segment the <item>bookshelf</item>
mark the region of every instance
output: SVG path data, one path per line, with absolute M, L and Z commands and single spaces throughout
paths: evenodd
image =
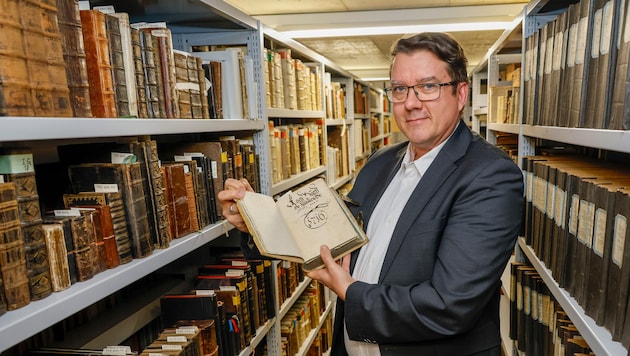
M 624 167 L 630 156 L 630 144 L 628 131 L 612 127 L 592 126 L 584 119 L 573 125 L 566 124 L 560 118 L 568 115 L 561 109 L 570 102 L 567 95 L 577 95 L 564 86 L 554 89 L 548 86 L 554 73 L 566 73 L 568 64 L 565 51 L 559 56 L 558 47 L 567 52 L 566 41 L 563 47 L 559 47 L 558 36 L 551 36 L 547 31 L 560 23 L 560 18 L 570 7 L 585 4 L 590 5 L 591 16 L 600 16 L 594 2 L 585 0 L 563 1 L 531 0 L 512 29 L 508 29 L 490 49 L 487 56 L 472 72 L 473 90 L 473 129 L 486 137 L 491 142 L 497 144 L 497 139 L 503 135 L 510 135 L 516 138 L 518 148 L 514 158 L 522 168 L 524 157 L 540 154 L 542 149 L 556 147 L 566 147 L 582 155 L 603 160 L 610 160 Z M 610 330 L 594 321 L 581 304 L 555 280 L 554 276 L 534 249 L 520 237 L 516 249 L 516 261 L 528 260 L 536 269 L 555 298 L 568 315 L 596 355 L 619 355 L 628 353 L 626 347 L 617 339 L 613 339 Z M 498 97 L 503 96 L 515 88 L 516 83 L 498 82 L 494 78 L 500 78 L 500 73 L 508 63 L 521 63 L 521 75 L 517 100 L 518 106 L 512 122 L 503 122 L 495 117 Z M 586 69 L 582 96 L 595 96 L 602 105 L 594 109 L 586 104 L 587 98 L 582 99 L 580 111 L 588 115 L 610 117 L 614 115 L 611 103 L 613 92 L 610 83 L 605 96 L 598 92 L 603 88 L 596 88 L 599 81 L 584 83 L 589 78 Z M 628 12 L 628 1 L 615 2 L 601 2 L 599 6 L 609 6 L 609 21 L 613 21 L 612 30 L 608 35 L 612 42 L 619 41 L 626 25 L 623 20 L 627 15 L 618 9 Z M 521 36 L 521 52 L 515 54 L 513 49 L 506 50 L 508 39 L 516 35 Z M 541 43 L 537 53 L 531 43 L 533 38 L 542 38 L 547 34 L 544 51 L 553 55 L 544 54 Z M 503 336 L 504 345 L 510 350 L 514 342 Z M 609 79 L 616 70 L 610 63 L 606 72 Z M 534 59 L 537 55 L 548 60 L 537 63 Z M 568 41 L 569 35 L 565 29 L 564 40 Z M 582 45 L 590 48 L 591 44 L 587 42 Z M 552 190 L 557 188 L 546 181 Z M 591 32 L 600 33 L 589 29 L 589 40 Z M 618 78 L 613 82 L 624 82 Z M 475 93 L 475 85 L 480 88 Z M 573 83 L 577 88 L 582 85 Z M 529 85 L 530 91 L 524 89 Z

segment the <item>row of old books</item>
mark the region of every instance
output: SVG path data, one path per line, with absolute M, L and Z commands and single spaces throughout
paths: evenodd
M 212 263 L 199 266 L 193 282 L 194 288 L 190 293 L 178 294 L 167 294 L 160 299 L 162 323 L 166 327 L 174 327 L 195 320 L 211 321 L 213 325 L 208 327 L 213 330 L 214 345 L 218 345 L 215 355 L 228 356 L 238 355 L 245 347 L 249 345 L 259 329 L 271 318 L 275 316 L 273 288 L 272 265 L 270 261 L 254 260 L 245 260 L 239 250 L 219 252 L 213 256 Z
M 247 178 L 254 188 L 258 189 L 257 161 L 252 141 L 226 136 L 217 141 L 176 143 L 164 144 L 160 157 L 155 140 L 133 140 L 129 142 L 112 142 L 58 145 L 59 164 L 52 170 L 43 169 L 44 174 L 36 176 L 33 155 L 27 148 L 3 149 L 0 155 L 0 177 L 3 181 L 2 220 L 0 228 L 0 249 L 5 257 L 0 263 L 2 282 L 3 311 L 17 309 L 34 300 L 42 299 L 55 291 L 65 290 L 75 283 L 89 279 L 101 271 L 150 255 L 157 248 L 167 248 L 172 240 L 200 230 L 222 218 L 216 195 L 228 177 Z
M 630 129 L 630 120 L 626 113 L 630 103 L 627 99 L 628 55 L 629 38 L 627 32 L 630 20 L 626 15 L 629 5 L 627 1 L 582 0 L 569 6 L 566 10 L 525 40 L 525 65 L 523 73 L 524 85 L 524 124 L 535 125 L 623 130 Z
M 0 115 L 17 116 L 78 117 L 94 117 L 187 118 L 194 119 L 223 118 L 221 97 L 222 61 L 204 61 L 197 56 L 173 49 L 171 33 L 164 23 L 142 23 L 130 24 L 128 13 L 115 13 L 105 9 L 79 10 L 79 0 L 53 1 L 10 0 L 7 4 L 7 10 L 3 15 L 2 42 L 0 57 L 5 65 L 0 73 Z
M 630 320 L 627 309 L 630 286 L 630 244 L 625 243 L 630 236 L 626 221 L 630 216 L 630 172 L 625 165 L 568 154 L 548 154 L 548 155 L 524 157 L 524 169 L 526 177 L 525 239 L 539 258 L 547 267 L 559 285 L 572 295 L 585 311 L 598 325 L 602 325 L 611 332 L 613 340 L 620 341 L 625 333 L 630 333 L 630 328 L 625 326 Z
M 266 102 L 267 107 L 272 108 L 299 110 L 311 110 L 313 111 L 322 110 L 322 99 L 320 87 L 323 79 L 318 67 L 311 67 L 298 58 L 293 58 L 291 49 L 279 49 L 273 50 L 265 48 L 263 56 L 264 61 L 263 66 L 263 71 L 265 84 Z
M 280 322 L 281 328 L 281 343 L 283 351 L 288 355 L 296 355 L 306 342 L 312 330 L 317 329 L 323 321 L 321 319 L 326 307 L 324 299 L 324 285 L 316 281 L 312 281 L 309 285 L 287 312 Z M 320 354 L 328 349 L 328 343 L 322 345 L 321 340 L 319 344 L 315 343 L 313 353 Z M 328 336 L 330 331 L 323 327 L 324 335 Z M 324 321 L 324 326 L 331 323 Z M 329 313 L 326 318 L 331 318 Z
M 268 123 L 269 127 L 269 134 L 271 165 L 271 179 L 272 183 L 277 183 L 303 172 L 320 167 L 325 161 L 323 150 L 324 149 L 322 127 L 320 123 L 316 122 L 309 122 L 302 124 L 289 124 L 277 125 L 271 119 Z
M 510 318 L 509 329 L 510 339 L 514 341 L 519 354 L 534 355 L 563 356 L 594 355 L 587 343 L 550 292 L 546 285 L 534 267 L 524 262 L 513 262 L 510 266 L 511 275 L 510 296 Z

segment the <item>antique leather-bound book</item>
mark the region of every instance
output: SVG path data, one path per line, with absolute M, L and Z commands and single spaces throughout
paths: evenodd
M 159 236 L 157 237 L 164 245 L 170 238 L 170 224 L 168 216 L 166 194 L 165 183 L 163 174 L 160 168 L 160 160 L 158 155 L 157 144 L 156 140 L 147 140 L 144 144 L 146 151 L 146 155 L 149 178 L 151 181 L 152 199 L 154 200 L 153 209 L 155 210 L 156 222 Z
M 69 260 L 74 259 L 74 267 L 76 275 L 76 281 L 84 281 L 92 278 L 95 274 L 94 261 L 94 256 L 92 252 L 92 244 L 93 236 L 86 226 L 86 220 L 84 216 L 61 216 L 51 215 L 44 217 L 44 223 L 50 224 L 57 223 L 61 225 L 63 229 L 69 263 L 70 272 L 72 278 L 72 264 Z M 76 282 L 73 279 L 73 284 Z
M 105 14 L 97 10 L 80 10 L 83 37 L 86 56 L 88 77 L 90 84 L 89 88 L 92 113 L 94 117 L 111 118 L 118 117 L 116 102 L 111 60 L 109 50 L 109 44 L 106 26 Z
M 104 237 L 104 241 L 106 245 L 106 251 L 111 262 L 112 267 L 132 261 L 131 246 L 127 223 L 126 214 L 121 192 L 80 192 L 77 194 L 63 194 L 64 205 L 68 207 L 79 206 L 99 206 L 106 207 L 103 211 L 109 211 L 109 215 L 111 219 L 111 228 L 113 229 L 114 241 L 116 251 L 111 251 L 112 248 L 110 240 Z M 104 226 L 108 223 L 106 220 Z
M 154 53 L 159 59 L 159 64 L 158 69 L 161 73 L 162 84 L 162 90 L 164 97 L 164 106 L 166 118 L 179 118 L 180 116 L 177 101 L 176 79 L 174 57 L 171 31 L 165 27 L 144 27 L 140 30 L 150 32 L 154 41 Z M 152 24 L 147 24 L 147 26 L 152 26 Z M 155 62 L 157 67 L 158 61 Z
M 32 153 L 27 149 L 19 149 L 5 148 L 0 151 L 0 176 L 4 175 L 4 180 L 15 184 L 18 204 L 19 215 L 26 256 L 26 261 L 29 278 L 29 282 L 31 293 L 31 300 L 39 300 L 51 294 L 51 290 L 49 267 L 46 246 L 41 226 L 42 222 Z
M 63 54 L 62 41 L 58 25 L 56 1 L 49 1 L 33 2 L 23 1 L 21 14 L 24 27 L 24 39 L 31 77 L 33 100 L 37 116 L 71 117 L 73 114 L 69 96 L 69 91 L 66 73 L 66 67 Z M 50 106 L 42 105 L 41 97 L 43 94 L 51 99 Z M 31 39 L 43 37 L 44 48 L 36 48 L 42 44 Z M 30 13 L 35 4 L 40 9 L 34 13 Z M 45 55 L 40 57 L 42 50 Z M 30 18 L 34 14 L 36 18 Z
M 31 300 L 30 295 L 29 281 L 27 273 L 25 251 L 21 227 L 19 217 L 17 196 L 14 183 L 8 182 L 6 183 L 0 183 L 0 273 L 2 277 L 4 289 L 3 290 L 6 298 L 7 310 L 13 310 L 29 304 Z
M 205 98 L 201 92 L 205 89 L 205 78 L 200 78 L 199 75 L 202 70 L 201 63 L 202 65 L 201 59 L 193 55 L 187 55 L 188 78 L 189 82 L 193 83 L 193 87 L 190 88 L 192 117 L 196 119 L 200 119 L 207 118 L 204 114 L 203 101 L 204 103 Z M 204 84 L 202 88 L 201 80 L 204 80 Z M 207 99 L 206 104 L 207 106 Z
M 132 246 L 132 257 L 137 258 L 146 257 L 152 253 L 153 247 L 148 219 L 148 214 L 146 202 L 146 196 L 143 184 L 140 163 L 121 164 L 109 163 L 86 163 L 77 165 L 72 165 L 68 168 L 71 186 L 74 192 L 90 191 L 94 190 L 95 184 L 103 184 L 114 185 L 122 194 Z
M 150 33 L 131 27 L 138 32 L 138 40 L 140 47 L 141 61 L 142 61 L 141 65 L 143 73 L 143 78 L 146 95 L 148 117 L 154 118 L 159 117 L 164 117 L 163 113 L 160 106 L 160 99 L 158 86 L 159 80 L 159 76 L 155 59 L 152 36 Z M 137 59 L 136 60 L 136 66 L 138 66 Z
M 205 320 L 179 320 L 173 325 L 177 328 L 188 328 L 192 327 L 199 330 L 200 337 L 201 355 L 212 356 L 218 355 L 219 350 L 219 346 L 217 342 L 217 338 L 215 326 L 215 321 L 211 319 Z
M 71 286 L 70 272 L 65 241 L 63 228 L 61 224 L 43 224 L 42 227 L 44 233 L 49 260 L 51 281 L 52 290 L 56 292 L 67 289 Z
M 143 65 L 143 59 L 142 49 L 140 43 L 140 33 L 138 29 L 131 27 L 129 29 L 133 64 L 137 103 L 138 117 L 143 118 L 149 118 L 148 103 L 148 89 L 145 84 L 145 77 Z
M 58 14 L 58 20 L 62 43 L 63 53 L 66 66 L 66 73 L 72 110 L 75 117 L 92 117 L 90 101 L 89 88 L 86 59 L 79 8 L 79 0 L 57 0 Z
M 177 104 L 180 112 L 180 118 L 189 119 L 193 118 L 192 109 L 191 91 L 193 83 L 189 81 L 188 72 L 188 53 L 174 49 L 173 53 L 175 69 L 176 89 L 178 96 Z
M 191 232 L 191 226 L 189 208 L 188 195 L 186 189 L 185 173 L 183 164 L 174 162 L 163 162 L 162 169 L 164 173 L 169 215 L 170 219 L 171 231 L 173 238 L 179 238 Z
M 115 95 L 116 109 L 119 117 L 131 117 L 129 91 L 132 89 L 127 87 L 127 82 L 125 68 L 125 61 L 123 51 L 123 44 L 120 31 L 120 23 L 119 18 L 109 14 L 105 14 L 106 31 L 108 42 L 111 68 Z
M 193 56 L 193 57 L 197 63 L 198 79 L 200 90 L 202 110 L 202 118 L 207 119 L 211 118 L 209 112 L 209 104 L 208 87 L 206 81 L 205 71 L 203 65 L 203 61 L 200 57 Z
M 120 259 L 118 253 L 110 208 L 108 205 L 71 205 L 66 208 L 76 208 L 80 209 L 87 219 L 89 211 L 95 238 L 95 243 L 101 270 L 110 269 L 120 265 Z
M 183 164 L 186 167 L 185 172 L 185 183 L 189 209 L 188 208 L 190 223 L 190 230 L 193 232 L 199 230 L 199 217 L 197 205 L 197 196 L 195 188 L 195 180 L 197 179 L 197 175 L 196 162 L 192 161 L 189 161 Z

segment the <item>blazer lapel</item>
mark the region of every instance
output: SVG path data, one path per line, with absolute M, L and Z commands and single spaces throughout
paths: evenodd
M 471 141 L 472 135 L 467 126 L 462 122 L 460 122 L 453 135 L 442 149 L 416 187 L 405 206 L 401 214 L 393 233 L 384 261 L 379 278 L 380 283 L 389 270 L 413 222 L 422 212 L 427 203 L 438 191 L 440 187 L 449 175 L 457 168 L 456 161 L 464 155 Z

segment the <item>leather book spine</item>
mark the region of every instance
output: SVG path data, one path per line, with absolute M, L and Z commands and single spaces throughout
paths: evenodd
M 155 60 L 155 55 L 153 45 L 153 39 L 151 34 L 145 31 L 139 31 L 139 39 L 142 57 L 144 80 L 145 80 L 144 85 L 146 89 L 147 101 L 148 117 L 155 118 L 165 117 L 159 103 L 164 98 L 160 98 L 159 83 L 159 73 L 157 69 L 157 63 Z
M 144 74 L 142 48 L 140 42 L 140 33 L 138 29 L 131 27 L 129 29 L 133 63 L 134 75 L 137 103 L 138 117 L 143 118 L 149 118 L 148 105 L 148 95 L 147 91 L 148 89 L 145 84 L 145 76 Z
M 124 149 L 134 154 L 140 166 L 141 177 L 146 198 L 146 209 L 148 213 L 147 218 L 150 231 L 150 239 L 155 249 L 164 247 L 159 238 L 160 234 L 159 230 L 160 226 L 156 222 L 158 218 L 157 215 L 155 196 L 153 190 L 152 178 L 150 172 L 150 152 L 148 152 L 146 141 L 130 142 L 129 147 Z
M 224 119 L 223 106 L 223 99 L 222 95 L 223 91 L 223 86 L 222 63 L 217 61 L 211 61 L 209 65 L 212 81 L 212 90 L 214 98 L 214 110 L 215 116 L 212 118 L 220 119 Z
M 171 31 L 167 28 L 158 28 L 154 29 L 148 29 L 157 41 L 156 40 L 157 46 L 153 46 L 160 59 L 160 68 L 162 80 L 162 85 L 165 101 L 165 108 L 166 118 L 179 118 L 180 116 L 179 110 L 177 104 L 178 99 L 177 98 L 175 67 L 173 51 L 172 36 Z
M 3 36 L 0 37 L 0 60 L 3 64 L 0 68 L 0 86 L 3 99 L 0 105 L 0 112 L 3 115 L 16 116 L 35 116 L 35 111 L 31 93 L 30 74 L 28 70 L 26 53 L 24 43 L 24 27 L 22 24 L 22 11 L 23 3 L 16 1 L 11 1 L 3 3 Z
M 92 232 L 87 229 L 85 216 L 76 216 L 68 219 L 71 227 L 71 237 L 73 242 L 75 258 L 76 258 L 77 280 L 80 281 L 84 281 L 92 278 L 95 274 L 92 247 L 93 236 L 91 234 Z
M 186 190 L 188 201 L 188 212 L 190 223 L 190 232 L 199 231 L 200 228 L 197 205 L 197 198 L 194 181 L 196 178 L 197 173 L 196 169 L 196 165 L 193 161 L 193 165 L 189 164 L 188 167 L 194 166 L 194 170 L 188 170 L 185 174 L 185 182 Z
M 47 253 L 41 227 L 42 220 L 40 208 L 35 174 L 35 170 L 29 170 L 24 172 L 16 170 L 4 175 L 5 180 L 15 184 L 18 203 L 18 208 L 26 256 L 27 269 L 29 274 L 29 280 L 32 300 L 38 300 L 50 295 L 52 291 L 50 283 L 50 279 Z M 32 163 L 32 154 L 28 153 L 28 158 Z
M 167 94 L 171 92 L 165 92 L 164 87 L 164 81 L 169 79 L 165 77 L 163 68 L 166 64 L 163 63 L 164 58 L 165 57 L 161 56 L 159 38 L 149 31 L 151 42 L 152 42 L 153 52 L 157 82 L 157 90 L 159 109 L 160 114 L 159 118 L 169 118 L 169 111 L 167 107 L 167 103 L 171 104 L 170 103 L 170 96 L 167 98 Z
M 89 209 L 85 210 L 81 210 L 81 214 L 85 217 L 86 233 L 92 236 L 90 240 L 90 252 L 95 274 L 99 273 L 108 269 L 106 252 L 101 229 L 101 216 L 100 218 L 101 211 L 94 209 Z
M 202 110 L 202 114 L 201 118 L 206 119 L 211 118 L 209 112 L 209 101 L 208 88 L 207 86 L 205 72 L 202 59 L 198 57 L 193 56 L 197 64 L 197 80 L 199 84 L 200 89 L 200 95 Z
M 190 54 L 187 58 L 188 76 L 188 80 L 192 85 L 190 90 L 191 100 L 191 105 L 192 117 L 196 119 L 203 119 L 208 117 L 204 113 L 204 100 L 207 106 L 207 100 L 203 93 L 205 89 L 205 78 L 201 78 L 198 76 L 202 72 L 201 59 Z M 203 87 L 201 81 L 202 79 L 204 80 Z
M 627 8 L 622 16 L 617 16 L 619 22 L 616 25 L 618 33 L 617 37 L 618 47 L 614 55 L 616 57 L 613 70 L 611 67 L 615 79 L 613 80 L 611 98 L 609 118 L 605 128 L 616 130 L 630 129 L 630 123 L 624 113 L 629 111 L 626 107 L 630 105 L 626 100 L 627 86 L 629 76 L 628 65 L 630 54 L 630 36 L 628 36 L 630 24 L 630 20 L 627 15 Z
M 194 168 L 194 171 L 191 170 L 195 200 L 199 228 L 202 228 L 210 224 L 209 220 L 208 205 L 209 202 L 207 192 L 207 182 L 205 174 L 205 165 L 204 161 L 205 157 L 191 157 L 191 161 L 195 163 L 191 164 L 191 168 Z
M 132 89 L 127 87 L 123 49 L 123 45 L 121 37 L 119 19 L 111 14 L 105 14 L 106 31 L 108 42 L 111 67 L 116 106 L 116 110 L 119 117 L 131 117 L 129 98 L 128 91 Z
M 184 165 L 180 163 L 163 163 L 162 167 L 164 170 L 166 184 L 167 200 L 169 204 L 169 210 L 171 214 L 171 218 L 173 237 L 178 238 L 183 236 L 191 232 L 191 221 L 189 211 L 189 203 L 186 188 L 186 182 L 184 170 Z
M 151 194 L 153 195 L 154 203 L 153 207 L 156 216 L 155 221 L 158 231 L 158 239 L 163 246 L 167 246 L 171 239 L 170 230 L 170 224 L 168 216 L 166 194 L 164 177 L 161 169 L 160 168 L 160 161 L 157 149 L 157 144 L 155 140 L 149 140 L 145 142 L 146 155 L 149 173 L 149 178 L 151 182 Z
M 136 81 L 134 57 L 134 52 L 132 44 L 130 23 L 128 14 L 123 12 L 123 13 L 110 14 L 118 19 L 122 53 L 123 59 L 123 67 L 125 75 L 125 79 L 129 110 L 129 116 L 134 117 L 139 117 L 138 108 L 138 92 L 136 86 Z
M 35 116 L 45 116 L 68 117 L 72 116 L 66 72 L 61 40 L 57 18 L 57 8 L 55 2 L 33 2 L 23 1 L 19 2 L 21 19 L 23 27 L 23 36 L 29 74 L 32 100 L 35 111 Z
M 133 252 L 135 258 L 141 258 L 151 254 L 154 248 L 151 242 L 151 236 L 150 227 L 148 223 L 148 214 L 146 202 L 146 196 L 143 185 L 141 171 L 139 162 L 132 164 L 126 164 L 120 165 L 126 182 L 123 186 L 124 192 L 128 199 L 127 207 L 128 217 L 133 244 Z
M 49 223 L 41 225 L 44 233 L 49 260 L 52 290 L 56 292 L 67 289 L 71 286 L 70 273 L 65 242 L 63 229 L 60 224 L 47 224 Z
M 14 310 L 29 304 L 31 300 L 30 295 L 29 281 L 27 272 L 25 250 L 19 216 L 17 196 L 14 183 L 0 183 L 0 273 L 2 277 L 7 307 L 7 310 Z
M 59 30 L 60 30 L 64 58 L 66 66 L 66 72 L 70 98 L 70 103 L 75 117 L 92 117 L 90 100 L 86 58 L 82 31 L 82 27 L 78 0 L 67 1 L 65 0 L 57 0 Z
M 114 81 L 110 56 L 106 25 L 105 14 L 97 10 L 80 10 L 83 37 L 86 56 L 88 79 L 90 83 L 89 89 L 92 112 L 93 116 L 101 118 L 113 118 L 118 117 L 118 113 L 116 109 L 116 103 Z
M 190 90 L 192 84 L 189 80 L 188 75 L 188 54 L 181 51 L 173 51 L 175 75 L 175 84 L 178 97 L 177 98 L 177 104 L 180 114 L 179 118 L 188 119 L 193 118 L 192 109 L 191 93 Z

